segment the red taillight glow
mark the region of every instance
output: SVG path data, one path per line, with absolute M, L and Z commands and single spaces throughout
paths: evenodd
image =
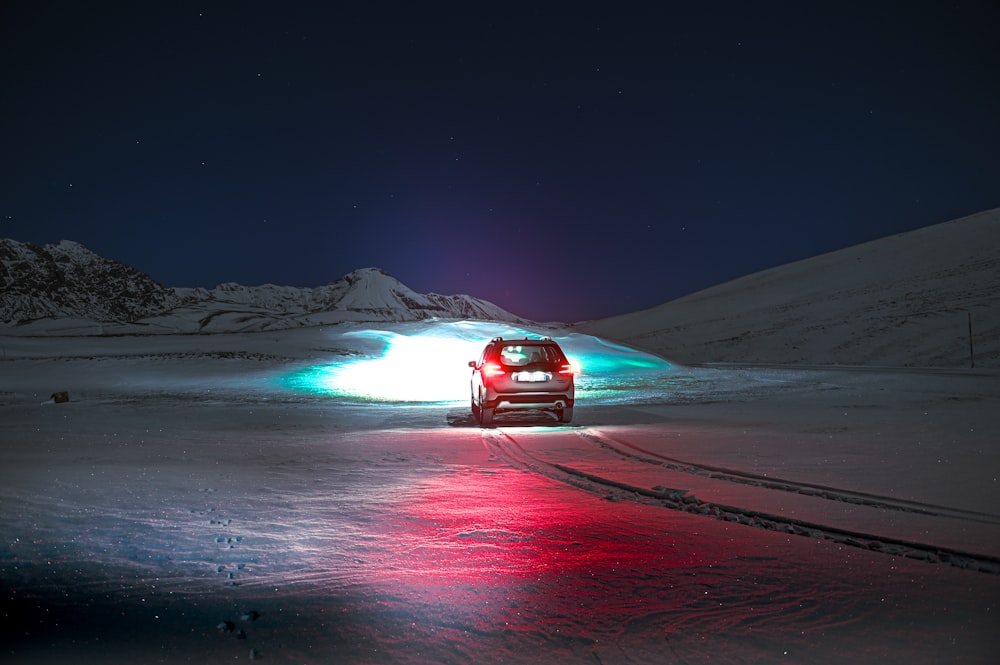
M 495 363 L 486 363 L 483 367 L 483 372 L 484 376 L 490 377 L 503 375 L 505 373 L 503 369 L 499 364 Z
M 571 363 L 567 363 L 562 365 L 559 371 L 559 375 L 572 375 L 576 373 L 575 367 Z

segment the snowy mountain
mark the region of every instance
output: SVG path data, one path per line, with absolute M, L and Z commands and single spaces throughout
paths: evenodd
M 1000 367 L 1000 208 L 967 217 L 892 236 L 750 275 L 643 311 L 580 324 L 582 330 L 687 363 L 830 364 L 935 367 L 970 367 L 970 315 L 975 367 Z
M 165 333 L 174 332 L 227 332 L 264 330 L 352 321 L 413 321 L 434 318 L 450 318 L 524 322 L 520 318 L 484 300 L 466 295 L 417 294 L 381 269 L 368 268 L 355 271 L 330 284 L 313 288 L 288 287 L 271 285 L 247 286 L 227 282 L 212 289 L 163 287 L 147 275 L 127 265 L 96 255 L 78 243 L 67 241 L 43 247 L 0 238 L 0 325 L 19 334 Z
M 226 332 L 268 330 L 302 326 L 330 324 L 347 321 L 372 321 L 399 322 L 441 318 L 523 322 L 520 318 L 487 301 L 466 295 L 418 294 L 381 269 L 367 268 L 351 272 L 333 283 L 315 288 L 305 288 L 269 285 L 253 286 L 225 283 L 213 289 L 174 289 L 183 300 L 183 304 L 162 315 L 147 317 L 140 322 L 152 331 L 173 332 Z
M 1000 208 L 756 273 L 644 311 L 577 325 L 580 331 L 623 342 L 682 363 L 724 363 L 970 367 L 1000 367 Z M 223 284 L 213 289 L 165 288 L 138 270 L 99 256 L 72 241 L 41 247 L 0 239 L 0 330 L 7 334 L 86 334 L 262 331 L 352 321 L 414 321 L 437 317 L 527 323 L 487 301 L 463 295 L 418 294 L 378 268 L 357 270 L 328 285 L 312 288 Z
M 0 238 L 0 322 L 14 322 L 50 318 L 80 317 L 103 321 L 133 321 L 152 312 L 164 311 L 179 303 L 178 294 L 161 286 L 145 274 L 124 264 L 101 257 L 77 243 L 65 240 L 57 245 L 38 246 Z

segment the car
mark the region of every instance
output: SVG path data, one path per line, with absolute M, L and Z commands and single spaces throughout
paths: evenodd
M 574 368 L 557 342 L 548 337 L 537 339 L 506 339 L 496 336 L 486 346 L 479 359 L 468 363 L 472 370 L 471 383 L 471 411 L 482 427 L 492 427 L 496 413 L 526 410 L 539 410 L 554 413 L 561 424 L 572 422 L 575 399 Z

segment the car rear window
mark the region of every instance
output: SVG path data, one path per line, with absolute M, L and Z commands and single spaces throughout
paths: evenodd
M 549 345 L 535 345 L 523 344 L 507 344 L 502 347 L 499 354 L 500 363 L 507 366 L 522 366 L 537 363 L 553 364 L 561 362 L 561 355 L 556 347 Z

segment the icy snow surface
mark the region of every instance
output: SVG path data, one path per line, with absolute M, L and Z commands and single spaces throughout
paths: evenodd
M 996 370 L 689 368 L 570 330 L 531 330 L 557 338 L 582 369 L 574 425 L 561 427 L 545 414 L 499 417 L 496 428 L 481 430 L 468 412 L 468 365 L 491 336 L 530 332 L 489 323 L 432 321 L 406 324 L 352 324 L 261 333 L 135 337 L 0 337 L 0 579 L 3 585 L 0 661 L 7 663 L 211 663 L 253 660 L 269 663 L 777 663 L 992 662 L 1000 642 L 1000 446 L 1000 385 Z M 55 391 L 69 391 L 69 403 L 50 403 Z

